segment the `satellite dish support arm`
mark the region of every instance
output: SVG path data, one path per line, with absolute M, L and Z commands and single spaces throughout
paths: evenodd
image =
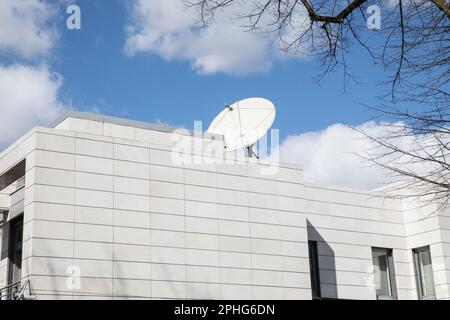
M 247 147 L 248 156 L 249 158 L 253 158 L 254 155 L 258 160 L 260 159 L 258 155 L 253 151 L 254 144 Z

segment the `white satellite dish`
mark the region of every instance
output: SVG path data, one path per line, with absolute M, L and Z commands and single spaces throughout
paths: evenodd
M 209 133 L 218 134 L 223 135 L 226 151 L 232 151 L 247 148 L 250 158 L 254 154 L 252 150 L 253 145 L 268 132 L 274 121 L 276 113 L 275 107 L 271 101 L 263 98 L 249 98 L 227 106 L 213 121 L 208 130 Z

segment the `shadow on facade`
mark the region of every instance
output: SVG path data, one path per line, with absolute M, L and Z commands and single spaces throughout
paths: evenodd
M 337 282 L 336 271 L 335 254 L 332 248 L 328 245 L 327 241 L 323 238 L 317 229 L 307 219 L 307 229 L 308 241 L 313 241 L 317 242 L 318 264 L 319 269 L 320 291 L 320 297 L 326 299 L 338 299 Z

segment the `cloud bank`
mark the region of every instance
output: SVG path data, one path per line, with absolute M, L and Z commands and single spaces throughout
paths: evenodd
M 8 63 L 0 61 L 0 151 L 22 135 L 36 125 L 46 124 L 52 121 L 66 108 L 59 98 L 63 80 L 60 75 L 52 71 L 45 61 L 51 54 L 58 40 L 58 35 L 54 28 L 56 14 L 62 2 L 41 0 L 0 0 L 0 54 L 8 57 Z
M 0 104 L 1 115 L 0 128 L 0 150 L 37 124 L 46 124 L 54 119 L 63 111 L 65 107 L 59 100 L 58 93 L 62 84 L 62 78 L 57 74 L 52 72 L 47 66 L 33 67 L 21 65 L 14 65 L 5 67 L 0 65 L 0 95 L 1 99 Z
M 356 130 L 342 124 L 335 124 L 322 131 L 305 133 L 288 137 L 281 144 L 279 148 L 280 162 L 297 164 L 303 167 L 305 181 L 331 186 L 343 186 L 370 190 L 393 182 L 396 178 L 383 169 L 363 159 L 369 152 L 374 152 L 374 144 Z M 386 133 L 386 126 L 373 122 L 368 122 L 355 128 L 375 137 L 383 137 Z M 397 144 L 407 150 L 412 141 L 412 137 L 403 137 L 398 139 Z M 382 153 L 388 150 L 377 149 L 376 152 Z
M 55 18 L 56 12 L 56 5 L 52 5 L 45 1 L 33 0 L 0 0 L 0 52 L 12 52 L 21 58 L 30 59 L 37 56 L 47 55 L 54 46 L 57 40 L 58 36 L 50 22 Z
M 234 13 L 229 10 L 218 15 L 214 23 L 204 28 L 199 27 L 198 14 L 194 8 L 186 8 L 184 0 L 133 0 L 130 11 L 130 21 L 126 28 L 128 35 L 124 47 L 125 53 L 130 57 L 144 53 L 157 55 L 167 60 L 177 60 L 188 61 L 194 70 L 201 74 L 212 74 L 220 72 L 233 75 L 245 75 L 251 73 L 265 72 L 270 69 L 275 53 L 271 51 L 270 40 L 266 34 L 260 34 L 253 32 L 248 32 L 235 21 L 231 21 Z

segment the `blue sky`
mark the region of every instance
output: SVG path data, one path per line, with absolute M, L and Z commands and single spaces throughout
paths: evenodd
M 224 103 L 230 103 L 246 97 L 259 96 L 271 99 L 276 105 L 278 112 L 275 127 L 279 128 L 282 137 L 309 131 L 321 130 L 334 123 L 359 124 L 369 119 L 370 115 L 359 103 L 374 103 L 377 96 L 381 94 L 380 89 L 375 85 L 382 75 L 373 66 L 366 53 L 361 50 L 350 57 L 354 71 L 360 83 L 349 83 L 345 93 L 342 73 L 338 72 L 329 76 L 318 84 L 314 79 L 320 68 L 316 61 L 292 59 L 275 63 L 271 70 L 263 73 L 240 76 L 229 75 L 221 73 L 202 75 L 195 72 L 187 61 L 174 60 L 168 61 L 155 54 L 140 54 L 134 57 L 125 56 L 123 49 L 126 33 L 124 29 L 128 16 L 121 1 L 109 1 L 107 6 L 100 0 L 78 0 L 82 12 L 82 31 L 74 31 L 64 30 L 54 58 L 51 62 L 55 71 L 64 75 L 64 84 L 62 88 L 63 98 L 70 99 L 74 108 L 87 109 L 95 107 L 102 113 L 150 121 L 159 121 L 171 124 L 192 127 L 194 120 L 203 120 L 206 126 L 221 109 Z
M 60 113 L 69 108 L 152 122 L 159 122 L 191 128 L 195 120 L 203 120 L 205 129 L 224 105 L 245 98 L 259 96 L 272 100 L 278 109 L 274 127 L 280 130 L 282 161 L 299 164 L 305 168 L 305 178 L 315 182 L 369 188 L 376 186 L 384 181 L 377 170 L 368 167 L 352 153 L 364 152 L 368 147 L 355 132 L 340 124 L 364 126 L 376 133 L 378 125 L 365 123 L 373 116 L 360 104 L 375 105 L 384 89 L 376 85 L 386 75 L 375 67 L 365 51 L 357 48 L 346 57 L 359 83 L 350 82 L 344 87 L 343 73 L 339 71 L 330 74 L 319 83 L 314 80 L 321 68 L 317 61 L 285 54 L 272 45 L 266 35 L 250 33 L 230 23 L 229 16 L 219 17 L 214 25 L 199 30 L 195 24 L 197 17 L 180 6 L 181 0 L 79 0 L 75 2 L 81 8 L 82 30 L 67 30 L 66 25 L 66 8 L 75 1 L 63 0 L 0 0 L 0 58 L 0 94 L 3 98 L 0 106 L 4 121 L 0 121 L 0 151 L 34 126 L 50 124 Z M 368 177 L 362 182 L 360 176 Z

